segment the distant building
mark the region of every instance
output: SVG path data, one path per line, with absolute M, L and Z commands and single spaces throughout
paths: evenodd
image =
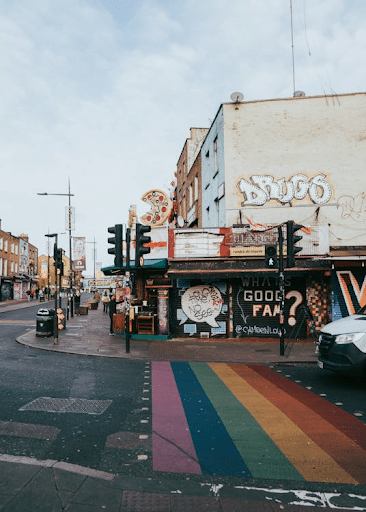
M 35 290 L 38 286 L 38 276 L 37 272 L 38 258 L 38 249 L 33 245 L 29 243 L 28 235 L 23 234 L 17 237 L 1 229 L 1 219 L 0 221 L 0 301 L 15 299 L 26 299 L 28 291 Z

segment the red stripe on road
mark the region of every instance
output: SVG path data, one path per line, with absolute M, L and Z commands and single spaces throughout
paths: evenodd
M 153 470 L 180 473 L 190 473 L 201 474 L 201 470 L 189 430 L 187 421 L 175 380 L 171 366 L 169 362 L 152 362 L 152 424 L 153 434 L 152 438 L 153 454 Z
M 311 392 L 277 374 L 268 368 L 260 365 L 249 365 L 250 369 L 254 372 L 252 376 L 245 374 L 246 380 L 297 425 L 301 430 L 330 456 L 350 475 L 361 484 L 366 484 L 366 451 L 355 442 L 344 432 L 348 432 L 348 422 L 351 426 L 355 423 L 364 428 L 363 423 Z M 334 421 L 335 417 L 341 412 L 343 417 L 343 422 Z M 233 369 L 240 374 L 241 366 L 232 365 Z M 316 402 L 316 407 L 312 407 L 313 401 Z M 322 414 L 319 413 L 321 402 Z M 332 421 L 328 421 L 328 416 Z M 361 431 L 357 431 L 358 436 Z
M 363 422 L 317 395 L 309 390 L 303 388 L 265 366 L 253 364 L 248 366 L 281 389 L 301 402 L 343 433 L 353 441 L 359 445 L 362 449 L 366 451 L 366 426 Z

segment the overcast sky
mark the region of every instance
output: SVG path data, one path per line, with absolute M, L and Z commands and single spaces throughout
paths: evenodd
M 228 102 L 233 91 L 240 91 L 249 100 L 291 97 L 293 93 L 290 0 L 31 0 L 0 0 L 0 102 L 1 106 L 0 145 L 1 183 L 0 214 L 2 229 L 16 235 L 26 232 L 41 254 L 46 252 L 46 232 L 65 232 L 65 209 L 68 197 L 41 197 L 36 192 L 67 193 L 70 178 L 73 205 L 76 211 L 75 236 L 85 236 L 88 242 L 97 241 L 97 258 L 104 266 L 112 264 L 113 257 L 107 254 L 107 226 L 127 222 L 129 205 L 137 204 L 138 216 L 147 211 L 140 197 L 152 187 L 169 191 L 180 153 L 191 127 L 209 127 L 221 103 Z M 305 91 L 308 96 L 338 93 L 366 92 L 366 0 L 293 0 L 293 20 L 296 90 Z M 92 244 L 87 244 L 88 272 L 93 273 Z M 60 235 L 58 244 L 68 249 L 68 236 Z

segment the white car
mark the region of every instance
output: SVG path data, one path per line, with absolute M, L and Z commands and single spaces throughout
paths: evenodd
M 319 347 L 318 366 L 322 369 L 331 370 L 335 372 L 350 375 L 356 377 L 366 376 L 366 304 L 355 314 L 341 319 L 328 324 L 322 328 L 319 339 Z

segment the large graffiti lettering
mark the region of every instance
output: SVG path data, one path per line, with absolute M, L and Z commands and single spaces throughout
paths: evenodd
M 295 200 L 299 201 L 305 199 L 307 195 L 313 203 L 321 205 L 329 202 L 333 195 L 333 191 L 332 187 L 328 181 L 326 181 L 327 175 L 324 173 L 317 174 L 316 176 L 310 177 L 302 173 L 297 173 L 287 180 L 283 178 L 276 180 L 270 175 L 252 175 L 248 180 L 241 178 L 237 181 L 236 186 L 239 193 L 243 195 L 243 199 L 242 206 L 251 205 L 258 206 L 262 206 L 269 201 L 274 200 L 282 204 L 288 204 Z
M 234 329 L 237 336 L 252 336 L 269 337 L 278 336 L 280 332 L 279 320 L 280 314 L 280 303 L 281 297 L 277 281 L 272 278 L 265 278 L 261 279 L 253 277 L 242 279 L 242 286 L 238 286 L 234 291 L 235 295 L 235 301 L 233 305 L 234 319 Z M 305 336 L 306 326 L 298 323 L 301 313 L 298 307 L 304 302 L 305 292 L 304 283 L 299 279 L 294 278 L 291 280 L 286 280 L 285 286 L 286 290 L 285 297 L 285 333 L 299 324 L 299 333 Z
M 181 303 L 183 312 L 188 318 L 197 323 L 204 322 L 208 323 L 212 327 L 220 327 L 215 318 L 221 313 L 223 301 L 220 291 L 216 287 L 208 285 L 201 285 L 192 287 L 186 290 L 182 297 Z
M 364 305 L 366 304 L 366 279 L 364 270 L 354 271 L 345 270 L 343 271 L 336 271 L 336 281 L 334 284 L 334 301 L 339 304 L 341 304 L 342 316 L 354 314 Z M 339 318 L 337 316 L 333 319 Z

